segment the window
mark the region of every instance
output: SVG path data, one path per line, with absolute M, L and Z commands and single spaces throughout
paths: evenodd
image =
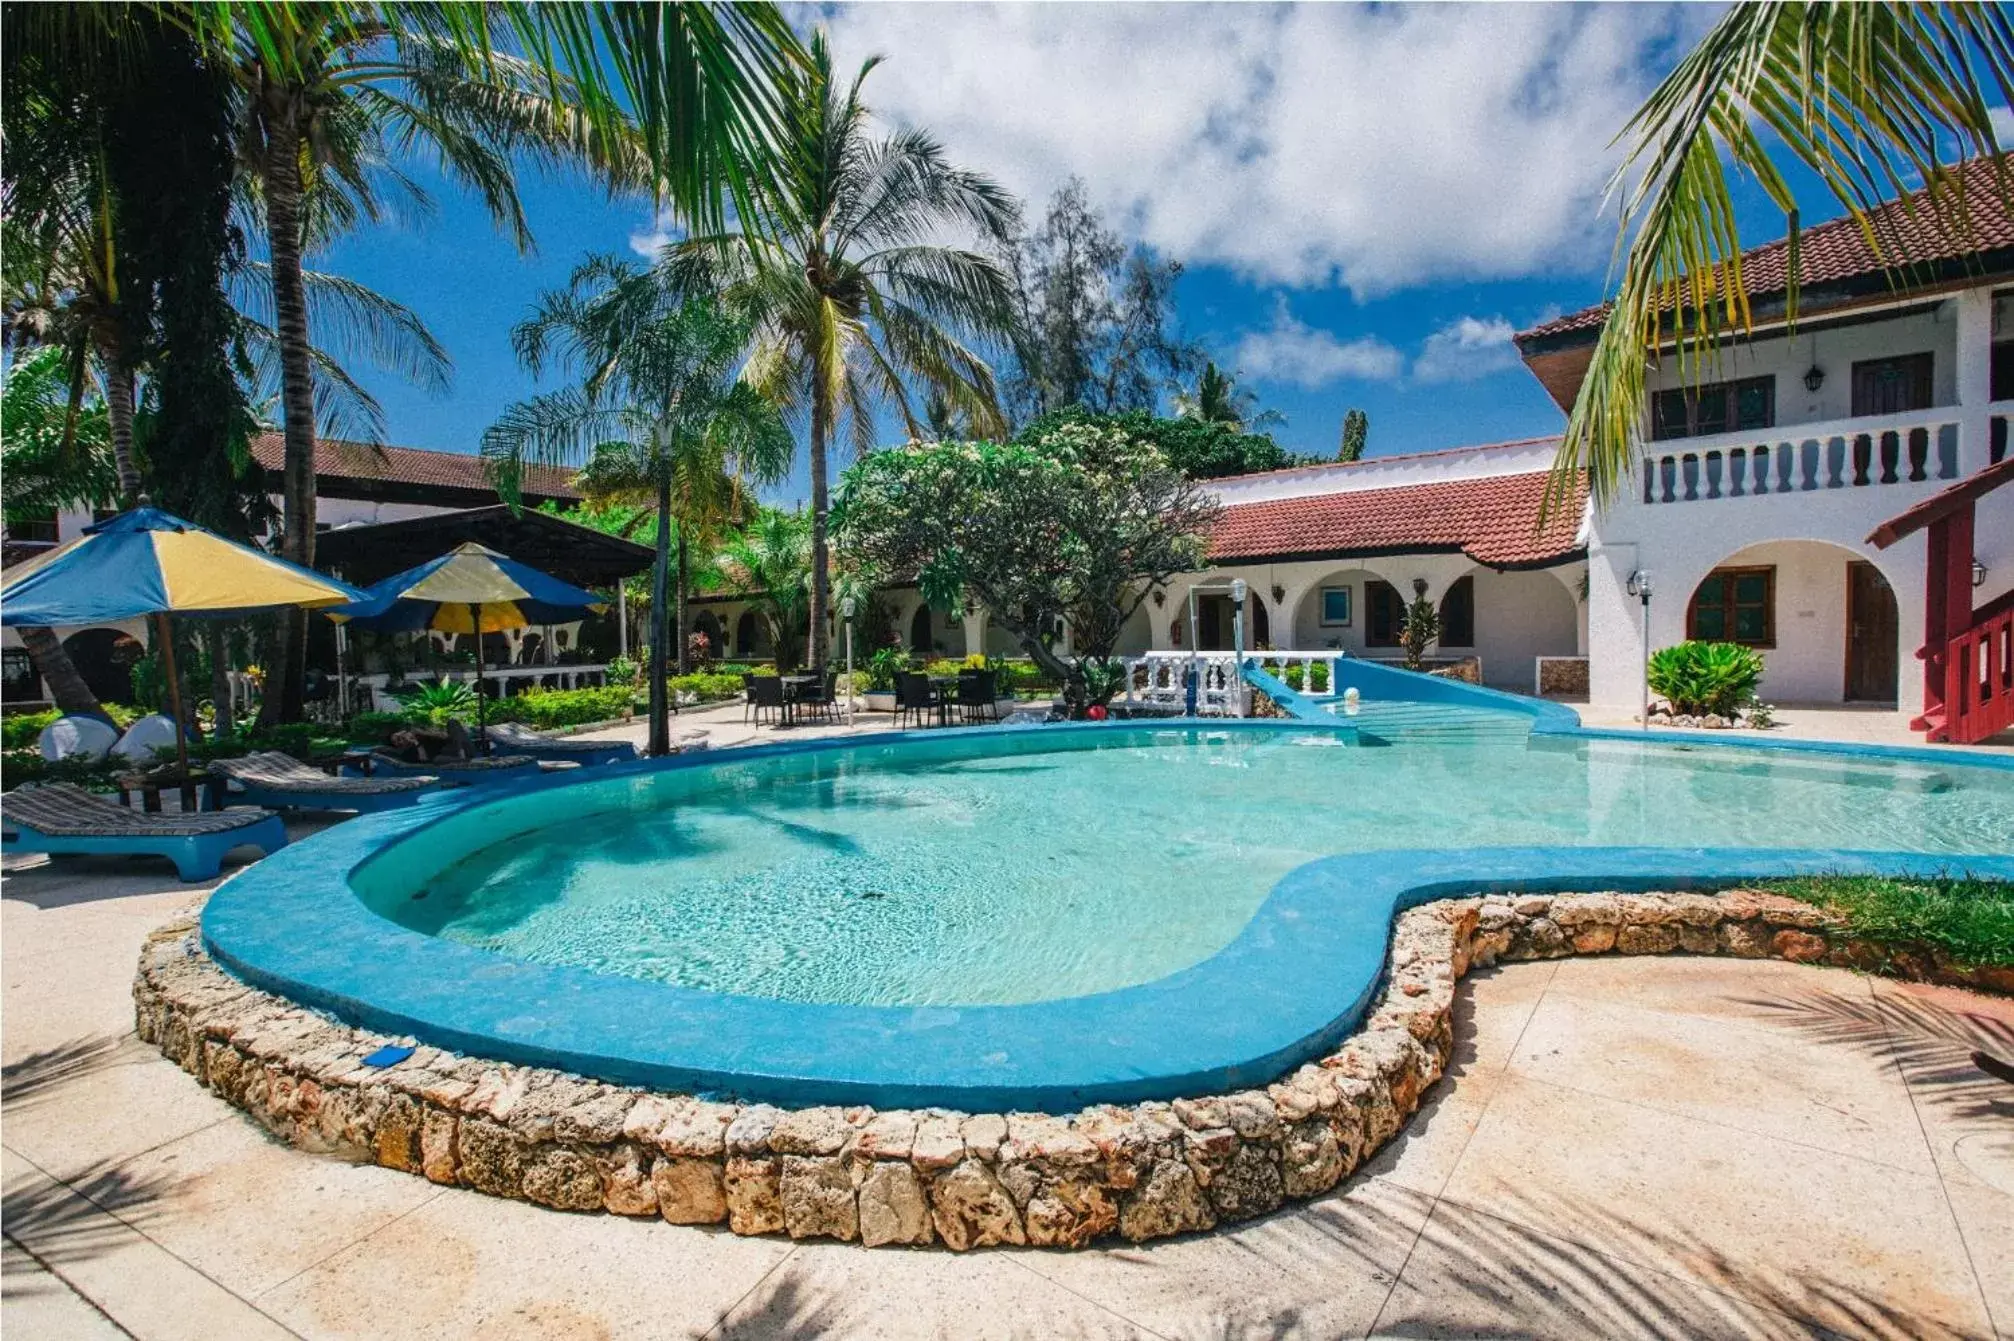
M 1440 606 L 1441 630 L 1438 642 L 1443 647 L 1473 648 L 1474 644 L 1474 590 L 1472 577 L 1465 576 L 1450 586 Z
M 1367 621 L 1365 645 L 1375 647 L 1398 647 L 1405 616 L 1405 604 L 1397 590 L 1388 583 L 1374 579 L 1366 582 Z
M 1718 382 L 1657 392 L 1652 399 L 1652 435 L 1655 441 L 1774 426 L 1774 375 Z
M 1352 623 L 1352 588 L 1348 586 L 1322 587 L 1320 624 L 1325 627 L 1349 627 Z
M 54 544 L 58 539 L 58 515 L 55 509 L 23 509 L 15 512 L 6 519 L 5 530 L 8 540 L 18 543 Z
M 1930 408 L 1932 403 L 1934 360 L 1932 352 L 1914 354 L 1854 363 L 1852 367 L 1852 415 L 1856 417 L 1895 414 Z
M 1990 396 L 1994 401 L 2014 399 L 2014 341 L 2003 341 L 1993 344 L 1991 351 L 1990 376 Z
M 1727 641 L 1765 648 L 1774 646 L 1774 567 L 1767 567 L 1719 568 L 1705 578 L 1694 594 L 1688 614 L 1688 638 L 1705 641 Z

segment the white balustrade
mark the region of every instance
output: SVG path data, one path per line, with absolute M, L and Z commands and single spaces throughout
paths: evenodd
M 543 687 L 570 689 L 598 686 L 607 683 L 607 666 L 602 664 L 484 667 L 483 678 L 500 695 Z M 352 683 L 370 694 L 373 711 L 397 711 L 399 698 L 388 689 L 390 677 L 383 673 L 352 677 Z M 404 692 L 439 679 L 473 683 L 476 673 L 473 665 L 417 671 L 408 675 L 402 687 Z
M 1641 502 L 1656 505 L 1954 479 L 1961 473 L 1961 410 L 1948 408 L 1647 443 L 1642 464 Z
M 1236 654 L 1224 651 L 1198 652 L 1175 650 L 1156 650 L 1123 660 L 1127 674 L 1123 703 L 1181 710 L 1188 705 L 1188 677 L 1193 670 L 1198 680 L 1196 707 L 1198 716 L 1246 716 L 1249 710 L 1249 693 L 1238 671 Z M 1335 664 L 1349 654 L 1335 650 L 1321 651 L 1259 651 L 1246 653 L 1246 659 L 1286 682 L 1298 679 L 1305 693 L 1322 694 L 1336 683 Z

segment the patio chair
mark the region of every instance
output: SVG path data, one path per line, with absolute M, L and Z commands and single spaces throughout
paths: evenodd
M 372 750 L 371 761 L 374 770 L 383 770 L 402 777 L 433 776 L 446 783 L 469 785 L 526 776 L 523 770 L 536 774 L 539 762 L 530 755 L 522 754 L 460 759 L 443 756 L 422 762 L 409 761 L 384 746 Z
M 779 676 L 752 676 L 748 682 L 748 709 L 752 711 L 754 723 L 760 724 L 765 713 L 773 713 L 780 723 L 784 710 L 784 687 Z M 748 715 L 745 711 L 745 721 Z
M 638 757 L 635 745 L 628 741 L 592 740 L 544 734 L 518 723 L 493 723 L 486 728 L 493 743 L 536 758 L 574 761 L 586 765 L 629 761 Z
M 751 713 L 756 709 L 755 696 L 753 688 L 756 677 L 753 672 L 745 671 L 740 673 L 744 689 L 744 724 L 748 723 L 751 719 Z
M 942 700 L 928 676 L 920 672 L 899 672 L 896 678 L 896 724 L 899 729 L 906 718 L 918 714 L 928 713 L 936 715 L 940 723 L 944 720 Z
M 976 671 L 960 674 L 956 690 L 956 700 L 963 722 L 998 721 L 996 702 L 996 675 L 990 671 Z
M 797 692 L 796 703 L 798 707 L 828 720 L 835 716 L 837 672 L 828 671 L 822 676 L 818 683 L 801 687 Z
M 153 855 L 170 859 L 183 881 L 209 880 L 220 873 L 223 856 L 236 847 L 250 845 L 269 855 L 287 844 L 282 818 L 268 810 L 248 808 L 204 812 L 150 813 L 132 810 L 69 783 L 53 783 L 19 788 L 7 794 L 0 806 L 0 845 L 8 852 L 40 852 L 56 855 Z
M 230 794 L 255 805 L 271 808 L 368 813 L 407 807 L 440 788 L 440 777 L 427 773 L 395 777 L 335 777 L 282 752 L 264 752 L 233 759 L 212 760 L 207 771 L 221 775 L 236 787 Z

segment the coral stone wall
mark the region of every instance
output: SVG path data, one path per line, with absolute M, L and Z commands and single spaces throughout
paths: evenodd
M 395 1039 L 357 1029 L 239 982 L 206 956 L 192 920 L 162 927 L 144 948 L 134 988 L 137 1032 L 210 1089 L 295 1146 L 555 1208 L 727 1225 L 732 1232 L 964 1249 L 1003 1244 L 1078 1247 L 1115 1237 L 1138 1242 L 1251 1218 L 1331 1189 L 1402 1128 L 1449 1061 L 1455 982 L 1474 965 L 1575 954 L 1696 952 L 1869 967 L 1892 962 L 1804 903 L 1739 890 L 1725 895 L 1534 895 L 1438 900 L 1397 917 L 1384 989 L 1361 1029 L 1336 1051 L 1262 1089 L 1124 1106 L 1095 1106 L 1067 1115 L 744 1105 L 625 1088 L 550 1070 L 496 1063 L 424 1046 L 392 1068 L 366 1068 L 360 1059 Z M 1924 956 L 1904 970 L 2004 991 L 2014 989 L 2014 970 L 1953 971 Z

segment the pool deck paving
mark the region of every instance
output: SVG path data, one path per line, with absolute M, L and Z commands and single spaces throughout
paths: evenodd
M 1209 1235 L 1089 1251 L 872 1249 L 553 1211 L 284 1148 L 133 1036 L 130 980 L 146 932 L 206 896 L 149 861 L 9 859 L 0 905 L 0 1174 L 4 1174 L 1 1330 L 14 1337 L 813 1337 L 1771 1336 L 2014 1337 L 2014 1090 L 1970 1066 L 1973 1047 L 2014 1057 L 2014 1001 L 1771 961 L 1613 956 L 1522 964 L 1472 974 L 1459 989 L 1456 1058 L 1406 1132 L 1328 1197 Z M 738 708 L 700 713 L 719 747 L 741 739 Z

